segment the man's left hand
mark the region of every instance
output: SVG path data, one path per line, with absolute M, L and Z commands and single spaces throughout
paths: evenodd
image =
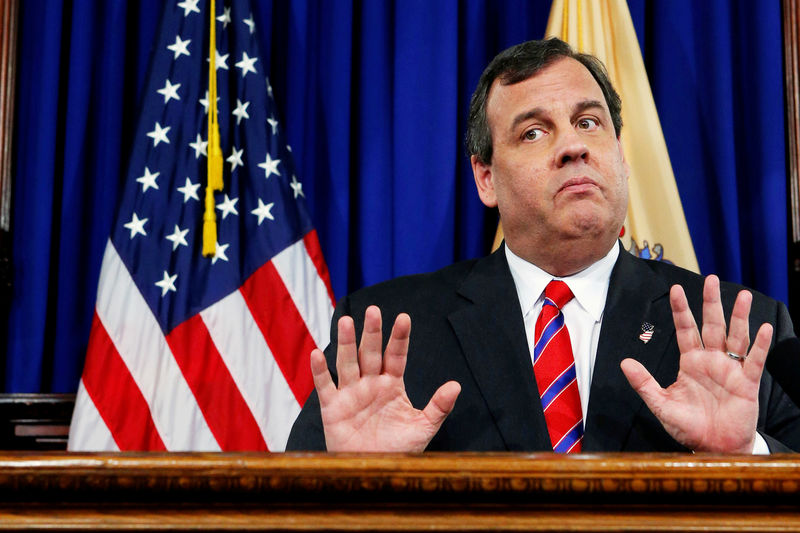
M 750 343 L 748 322 L 752 296 L 748 291 L 741 291 L 737 296 L 726 337 L 726 325 L 720 298 L 719 279 L 713 275 L 707 277 L 704 285 L 702 335 L 698 329 L 682 288 L 676 285 L 671 288 L 670 299 L 680 356 L 680 366 L 677 381 L 665 389 L 661 387 L 640 362 L 629 358 L 621 361 L 621 369 L 630 383 L 671 436 L 686 447 L 696 451 L 739 453 L 752 453 L 755 441 L 758 412 L 758 395 L 760 380 L 772 337 L 772 325 L 762 323 L 751 350 L 747 351 Z M 745 359 L 736 360 L 735 354 Z

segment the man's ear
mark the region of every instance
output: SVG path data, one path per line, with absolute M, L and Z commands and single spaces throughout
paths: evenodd
M 497 206 L 497 200 L 494 185 L 494 178 L 490 164 L 483 163 L 476 155 L 472 155 L 470 159 L 474 178 L 480 199 L 488 207 L 492 208 Z

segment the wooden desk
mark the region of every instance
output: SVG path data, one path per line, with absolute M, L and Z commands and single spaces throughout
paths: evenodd
M 0 530 L 287 530 L 466 531 L 489 530 L 583 531 L 800 531 L 800 458 L 792 455 L 763 457 L 687 455 L 583 455 L 572 457 L 538 454 L 320 455 L 316 454 L 86 454 L 11 452 L 0 455 Z

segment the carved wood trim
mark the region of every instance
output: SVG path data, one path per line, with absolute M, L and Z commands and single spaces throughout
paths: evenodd
M 786 503 L 800 506 L 800 455 L 736 456 L 669 454 L 584 454 L 574 457 L 543 453 L 524 454 L 504 453 L 438 453 L 419 455 L 390 454 L 240 453 L 129 453 L 121 454 L 5 452 L 0 455 L 0 499 L 45 499 L 67 489 L 71 494 L 59 494 L 59 499 L 83 498 L 99 491 L 107 498 L 110 494 L 131 496 L 143 501 L 161 501 L 164 492 L 174 499 L 192 501 L 200 493 L 234 501 L 267 495 L 283 500 L 290 495 L 310 499 L 341 499 L 342 494 L 366 493 L 388 499 L 413 495 L 439 499 L 496 496 L 507 498 L 517 495 L 542 497 L 572 492 L 573 498 L 596 500 L 604 495 L 633 497 L 658 495 L 672 501 L 707 502 L 728 493 L 749 496 L 746 503 L 766 497 L 773 504 Z
M 18 0 L 3 0 L 0 4 L 0 229 L 6 232 L 10 231 L 11 197 L 12 140 L 16 75 L 17 10 L 18 6 Z
M 800 531 L 800 457 L 795 455 L 735 456 L 640 454 L 604 454 L 567 457 L 550 454 L 428 454 L 423 455 L 281 454 L 109 454 L 21 453 L 0 454 L 0 530 L 7 529 L 204 530 L 376 530 L 389 531 L 440 530 L 623 531 L 627 530 L 666 531 L 734 530 L 739 531 Z
M 574 498 L 595 500 L 603 495 L 637 497 L 640 493 L 676 501 L 707 502 L 725 494 L 748 495 L 748 503 L 765 496 L 771 504 L 788 503 L 800 506 L 800 455 L 728 456 L 672 454 L 602 454 L 571 457 L 544 453 L 523 454 L 503 453 L 454 453 L 415 455 L 393 454 L 131 453 L 119 454 L 6 452 L 0 455 L 0 499 L 46 499 L 58 493 L 61 500 L 82 499 L 98 491 L 105 495 L 127 495 L 142 501 L 161 501 L 165 492 L 174 500 L 193 501 L 201 493 L 214 496 L 215 500 L 254 498 L 260 499 L 265 495 L 284 500 L 290 495 L 307 499 L 341 499 L 344 494 L 366 493 L 385 499 L 414 495 L 440 499 L 497 496 L 508 498 L 517 495 L 541 497 L 571 493 Z
M 787 160 L 791 208 L 790 212 L 792 243 L 800 242 L 800 0 L 783 0 L 783 20 L 785 75 L 786 108 L 787 124 Z

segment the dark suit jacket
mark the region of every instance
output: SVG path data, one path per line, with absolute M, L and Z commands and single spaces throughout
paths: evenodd
M 471 450 L 552 451 L 533 373 L 520 305 L 502 246 L 498 251 L 485 258 L 458 263 L 433 273 L 399 278 L 355 292 L 339 301 L 332 324 L 332 342 L 326 351 L 329 367 L 335 372 L 336 323 L 343 314 L 352 316 L 360 335 L 365 307 L 374 303 L 382 309 L 385 344 L 396 315 L 403 311 L 411 316 L 412 328 L 405 382 L 409 398 L 416 408 L 423 408 L 437 388 L 449 379 L 461 383 L 462 390 L 454 409 L 429 445 L 428 450 Z M 640 360 L 664 388 L 676 380 L 679 356 L 668 296 L 669 288 L 675 283 L 683 285 L 698 325 L 701 315 L 703 277 L 665 263 L 638 259 L 622 249 L 612 273 L 602 324 L 585 423 L 583 451 L 687 451 L 668 435 L 624 377 L 619 365 L 626 356 Z M 800 450 L 800 411 L 766 372 L 761 382 L 758 428 L 772 451 Z M 295 423 L 286 446 L 288 450 L 325 450 L 325 444 L 317 395 L 312 393 Z M 750 316 L 752 338 L 763 321 L 776 327 L 773 342 L 794 334 L 786 306 L 755 292 Z M 722 298 L 727 320 L 740 286 L 723 282 Z M 643 321 L 656 326 L 648 344 L 639 339 Z

